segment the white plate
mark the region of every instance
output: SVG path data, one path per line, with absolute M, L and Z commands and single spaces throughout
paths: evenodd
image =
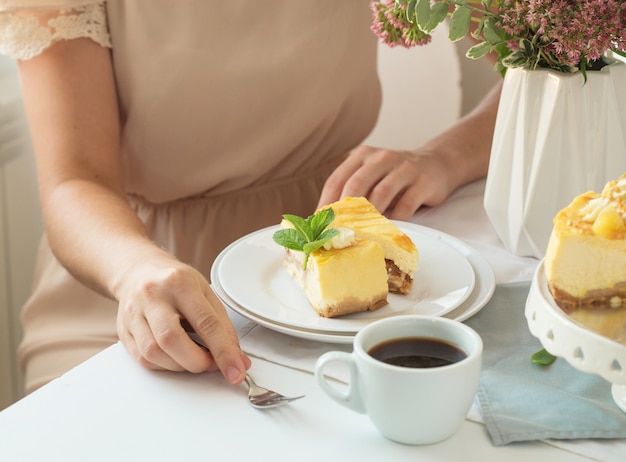
M 471 247 L 453 237 L 448 236 L 446 242 L 464 255 L 468 259 L 474 270 L 476 278 L 475 288 L 472 293 L 462 305 L 443 316 L 461 322 L 466 320 L 478 313 L 489 301 L 492 297 L 495 290 L 495 274 L 487 259 Z M 433 234 L 439 232 L 432 230 Z
M 317 316 L 310 306 L 301 290 L 282 267 L 283 250 L 270 239 L 275 227 L 264 229 L 243 238 L 227 247 L 216 259 L 211 272 L 212 284 L 217 294 L 226 305 L 241 315 L 266 327 L 284 333 L 313 340 L 340 343 L 349 343 L 360 328 L 376 319 L 399 314 L 420 313 L 441 316 L 462 321 L 477 313 L 493 295 L 495 280 L 492 269 L 484 258 L 474 250 L 457 239 L 443 233 L 411 223 L 398 222 L 399 226 L 413 239 L 420 250 L 420 265 L 415 284 L 423 284 L 422 288 L 415 288 L 415 292 L 406 296 L 390 295 L 390 305 L 371 313 L 361 313 L 340 318 L 328 319 Z M 231 260 L 231 265 L 242 265 L 236 261 L 244 255 L 233 258 L 231 252 L 233 248 L 245 248 L 250 251 L 249 246 L 265 248 L 260 255 L 270 252 L 274 261 L 256 274 L 247 274 L 244 279 L 239 272 L 239 278 L 227 278 L 230 284 L 230 291 L 225 288 L 222 274 L 227 275 L 227 271 L 242 271 L 240 267 L 233 268 L 223 262 Z M 457 286 L 434 283 L 431 288 L 427 271 L 432 271 L 430 275 L 456 282 Z M 260 309 L 259 299 L 276 304 L 275 309 L 266 310 Z M 233 296 L 233 292 L 245 288 L 249 297 Z M 250 284 L 255 277 L 263 282 L 253 290 Z M 455 294 L 451 297 L 441 291 L 443 287 L 448 287 Z M 249 253 L 245 264 L 252 264 Z M 292 300 L 293 305 L 286 305 L 286 300 Z M 280 278 L 276 287 L 272 280 Z M 247 242 L 246 247 L 240 247 L 242 242 Z M 459 287 L 464 279 L 467 285 Z M 277 247 L 279 254 L 273 255 Z
M 413 287 L 409 294 L 403 295 L 389 294 L 388 305 L 374 311 L 369 311 L 333 318 L 320 317 L 311 307 L 304 292 L 284 268 L 284 249 L 271 239 L 278 226 L 273 226 L 253 233 L 237 241 L 225 251 L 217 270 L 217 278 L 222 288 L 231 299 L 246 310 L 273 322 L 282 323 L 301 328 L 320 330 L 339 333 L 354 333 L 372 320 L 387 317 L 394 314 L 415 314 L 441 316 L 461 305 L 470 296 L 475 284 L 474 271 L 466 258 L 456 250 L 439 240 L 414 229 L 403 229 L 419 249 L 419 267 L 416 272 Z

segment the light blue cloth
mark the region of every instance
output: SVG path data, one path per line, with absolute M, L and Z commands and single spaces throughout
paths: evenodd
M 478 314 L 465 322 L 480 334 L 484 343 L 483 368 L 478 396 L 484 421 L 494 445 L 498 446 L 518 441 L 558 439 L 626 438 L 626 414 L 617 407 L 611 396 L 611 384 L 598 375 L 585 373 L 570 366 L 565 359 L 559 358 L 551 366 L 540 366 L 530 362 L 531 355 L 542 348 L 541 343 L 529 331 L 524 314 L 526 298 L 530 287 L 530 283 L 514 283 L 497 286 L 492 299 Z

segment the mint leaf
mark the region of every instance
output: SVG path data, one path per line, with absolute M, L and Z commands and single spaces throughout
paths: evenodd
M 531 361 L 536 364 L 543 366 L 546 366 L 551 364 L 556 361 L 556 357 L 550 354 L 547 350 L 543 349 L 531 355 Z
M 306 243 L 302 236 L 300 232 L 295 229 L 282 229 L 275 232 L 273 236 L 273 240 L 278 244 L 284 247 L 294 250 L 301 251 Z
M 282 216 L 286 221 L 290 222 L 299 233 L 304 237 L 306 241 L 311 241 L 314 237 L 313 231 L 312 231 L 309 219 L 305 219 L 299 216 L 290 214 L 286 214 Z
M 283 215 L 283 218 L 295 227 L 292 229 L 283 229 L 276 231 L 273 235 L 273 240 L 278 244 L 289 249 L 304 252 L 305 254 L 303 269 L 306 270 L 308 260 L 310 253 L 319 249 L 329 240 L 338 234 L 338 229 L 326 229 L 330 223 L 334 220 L 335 216 L 332 208 L 327 208 L 316 213 L 305 219 L 296 215 L 290 214 Z
M 332 208 L 328 208 L 323 210 L 322 210 L 308 218 L 307 221 L 310 223 L 314 238 L 319 238 L 322 233 L 335 218 L 334 212 Z
M 339 234 L 339 230 L 334 228 L 324 230 L 318 237 L 317 240 L 321 240 L 324 243 L 329 240 L 338 235 Z
M 311 253 L 317 250 L 322 247 L 325 242 L 325 241 L 321 240 L 317 240 L 305 244 L 303 248 L 303 250 L 307 256 Z

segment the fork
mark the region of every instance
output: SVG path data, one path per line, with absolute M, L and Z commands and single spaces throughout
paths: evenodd
M 245 380 L 249 388 L 248 396 L 251 406 L 255 408 L 262 409 L 280 406 L 304 397 L 304 395 L 289 397 L 283 395 L 275 391 L 269 390 L 256 384 L 250 376 L 250 375 L 246 373 Z
M 248 397 L 251 406 L 258 409 L 265 409 L 280 406 L 304 397 L 305 395 L 290 397 L 285 396 L 275 391 L 267 389 L 256 384 L 247 372 L 246 374 L 245 381 L 249 388 Z M 191 340 L 204 349 L 209 350 L 197 333 L 188 331 L 187 333 Z

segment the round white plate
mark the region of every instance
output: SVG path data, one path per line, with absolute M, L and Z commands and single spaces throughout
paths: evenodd
M 475 287 L 468 299 L 459 307 L 448 313 L 443 316 L 461 322 L 466 320 L 478 313 L 489 301 L 492 297 L 495 290 L 496 285 L 494 272 L 488 261 L 479 253 L 474 249 L 456 238 L 448 237 L 446 242 L 465 256 L 473 267 L 475 273 L 476 279 Z M 440 232 L 432 230 L 433 234 Z
M 218 281 L 228 296 L 239 305 L 251 312 L 268 320 L 302 328 L 330 331 L 339 333 L 356 332 L 372 320 L 386 317 L 393 314 L 415 314 L 441 316 L 455 309 L 469 297 L 475 285 L 474 271 L 466 258 L 456 250 L 439 240 L 415 230 L 403 229 L 419 249 L 419 264 L 412 290 L 406 295 L 388 294 L 388 305 L 374 311 L 369 311 L 333 318 L 321 318 L 311 307 L 304 292 L 283 266 L 285 256 L 284 249 L 273 241 L 272 236 L 279 226 L 272 226 L 245 236 L 226 250 L 217 270 Z
M 350 343 L 360 328 L 376 319 L 399 314 L 419 313 L 446 317 L 462 321 L 477 313 L 493 295 L 495 280 L 492 269 L 484 258 L 471 248 L 455 238 L 440 232 L 410 223 L 398 222 L 399 226 L 415 241 L 420 251 L 420 269 L 416 275 L 414 292 L 406 296 L 390 295 L 390 304 L 374 312 L 360 313 L 340 318 L 320 318 L 313 310 L 302 291 L 282 267 L 283 250 L 270 239 L 276 227 L 264 229 L 243 238 L 227 247 L 217 258 L 211 272 L 212 283 L 215 290 L 225 304 L 239 314 L 266 327 L 284 333 L 313 340 L 340 343 Z M 268 251 L 271 255 L 272 263 L 265 263 L 263 270 L 244 276 L 238 262 L 244 256 L 237 253 L 237 259 L 233 259 L 231 252 L 233 248 L 241 248 L 241 242 L 245 242 L 247 250 L 257 247 L 253 255 L 261 254 L 265 259 Z M 224 275 L 239 271 L 239 278 L 226 278 L 230 286 L 230 291 L 224 285 Z M 448 281 L 448 285 L 441 284 L 436 281 L 430 286 L 432 279 L 427 276 L 437 277 Z M 233 296 L 237 291 L 243 291 L 250 297 Z M 245 264 L 250 265 L 253 260 L 248 252 Z M 263 308 L 268 303 L 276 304 L 268 310 Z M 253 285 L 254 278 L 262 283 Z M 259 300 L 264 300 L 265 305 L 259 304 Z M 279 254 L 273 255 L 277 247 Z M 230 265 L 224 263 L 231 259 Z M 448 289 L 453 295 L 445 293 Z

